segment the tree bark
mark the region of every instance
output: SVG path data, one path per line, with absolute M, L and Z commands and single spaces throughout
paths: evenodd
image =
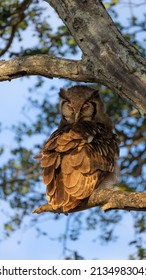
M 105 188 L 107 189 L 96 189 L 88 199 L 83 200 L 79 206 L 74 209 L 69 211 L 68 213 L 70 213 L 85 210 L 90 208 L 99 206 L 102 210 L 107 211 L 114 209 L 127 210 L 146 211 L 146 193 L 129 192 L 125 191 L 121 191 L 113 189 L 109 189 Z M 39 214 L 45 212 L 51 212 L 58 213 L 58 211 L 52 209 L 51 205 L 47 204 L 44 204 L 33 211 L 33 213 L 35 213 Z M 59 213 L 63 213 L 60 209 Z
M 146 112 L 146 61 L 135 48 L 128 43 L 117 29 L 100 0 L 61 0 L 46 0 L 53 7 L 69 29 L 72 35 L 75 39 L 83 54 L 81 61 L 68 60 L 52 57 L 45 55 L 37 55 L 28 57 L 20 57 L 7 61 L 1 61 L 0 66 L 0 81 L 10 80 L 16 78 L 31 75 L 41 75 L 50 78 L 55 77 L 71 79 L 75 81 L 92 82 L 98 82 L 108 87 L 135 106 L 142 114 Z
M 138 108 L 142 113 L 146 112 L 146 62 L 144 59 L 136 49 L 128 43 L 117 29 L 100 0 L 62 0 L 60 5 L 60 0 L 46 0 L 53 7 L 69 29 L 83 53 L 83 63 L 88 75 L 92 74 L 95 78 L 95 82 L 100 82 L 114 91 Z
M 93 78 L 91 74 L 88 78 L 86 75 L 87 74 L 80 70 L 82 62 L 82 61 L 66 59 L 57 58 L 57 57 L 49 55 L 34 55 L 30 56 L 25 56 L 12 59 L 8 61 L 4 60 L 0 61 L 0 81 L 3 81 L 15 79 L 20 77 L 34 75 L 40 75 L 49 78 L 57 77 L 60 78 L 64 78 L 77 81 L 85 81 L 90 82 L 94 81 L 94 76 Z

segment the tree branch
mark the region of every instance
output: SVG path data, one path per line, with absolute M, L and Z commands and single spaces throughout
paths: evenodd
M 0 61 L 0 81 L 3 81 L 15 79 L 20 77 L 32 75 L 40 75 L 49 78 L 57 77 L 61 78 L 65 78 L 77 81 L 85 81 L 89 82 L 94 81 L 94 79 L 91 74 L 88 78 L 86 72 L 81 71 L 82 63 L 82 61 L 58 58 L 54 56 L 44 55 L 33 55 L 31 56 L 27 56 L 15 58 L 7 61 L 4 60 Z
M 60 5 L 60 0 L 44 0 L 47 2 L 53 7 L 69 29 L 72 35 L 83 52 L 84 64 L 89 75 L 94 76 L 95 82 L 99 82 L 99 81 L 117 93 L 138 108 L 142 113 L 146 112 L 146 62 L 137 50 L 127 42 L 118 30 L 100 0 L 80 0 L 82 1 L 74 0 L 62 0 Z
M 11 45 L 15 36 L 15 33 L 18 27 L 18 24 L 23 20 L 25 16 L 24 11 L 28 8 L 32 1 L 33 0 L 24 0 L 17 8 L 16 6 L 16 10 L 10 13 L 11 15 L 11 17 L 9 21 L 7 19 L 7 22 L 5 26 L 2 28 L 10 27 L 10 33 L 9 38 L 5 41 L 7 42 L 5 46 L 1 51 L 0 49 L 0 56 L 2 56 L 7 52 Z
M 81 61 L 62 59 L 45 55 L 26 56 L 8 61 L 0 61 L 0 81 L 10 80 L 19 77 L 31 75 L 39 75 L 50 78 L 56 77 L 70 79 L 75 81 L 94 82 L 101 83 L 117 93 L 135 106 L 143 114 L 146 110 L 146 61 L 135 48 L 128 43 L 117 29 L 100 0 L 80 0 L 61 0 L 46 0 L 57 12 L 69 29 L 83 53 L 83 57 Z
M 99 206 L 102 210 L 106 211 L 110 210 L 115 209 L 125 210 L 146 211 L 146 193 L 131 192 L 115 190 L 116 189 L 96 189 L 88 199 L 83 200 L 83 201 L 79 206 L 72 210 L 67 213 L 69 213 L 76 212 Z M 33 213 L 35 213 L 39 214 L 45 212 L 51 212 L 58 213 L 58 211 L 52 209 L 51 205 L 47 204 L 44 204 L 33 211 Z M 59 213 L 63 213 L 61 210 Z

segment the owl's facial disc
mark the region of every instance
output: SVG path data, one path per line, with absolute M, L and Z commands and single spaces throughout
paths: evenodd
M 95 112 L 96 106 L 97 105 L 93 106 L 95 104 L 91 104 L 95 102 L 92 102 L 88 101 L 80 103 L 76 102 L 74 100 L 70 102 L 69 100 L 66 100 L 62 102 L 62 114 L 65 120 L 69 123 L 76 123 L 81 120 L 84 121 L 91 121 Z

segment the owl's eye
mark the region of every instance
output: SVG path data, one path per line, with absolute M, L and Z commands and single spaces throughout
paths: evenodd
M 83 110 L 88 110 L 90 106 L 90 104 L 88 103 L 84 103 L 82 107 Z
M 73 111 L 73 108 L 70 102 L 66 101 L 63 103 L 63 107 L 69 110 Z
M 62 113 L 65 119 L 68 121 L 72 118 L 73 114 L 74 113 L 73 108 L 70 102 L 66 101 L 65 100 L 62 104 Z
M 85 103 L 84 103 L 81 110 L 81 114 L 84 118 L 84 120 L 86 116 L 88 119 L 88 117 L 92 117 L 94 109 L 92 104 L 90 103 L 92 102 L 87 102 Z
M 84 103 L 82 107 L 81 112 L 83 114 L 90 114 L 92 111 L 92 104 L 88 102 L 89 103 Z

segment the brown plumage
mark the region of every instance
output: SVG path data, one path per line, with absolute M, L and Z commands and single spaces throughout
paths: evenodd
M 67 91 L 61 90 L 60 94 L 61 100 L 61 105 L 62 119 L 58 129 L 53 133 L 42 149 L 41 153 L 36 158 L 41 158 L 41 166 L 43 169 L 43 181 L 46 186 L 46 192 L 48 201 L 54 210 L 62 210 L 63 212 L 67 212 L 71 209 L 75 208 L 82 200 L 90 196 L 95 188 L 100 187 L 109 187 L 115 183 L 117 170 L 116 161 L 119 151 L 119 141 L 116 135 L 112 131 L 112 123 L 110 119 L 104 112 L 104 106 L 97 92 L 90 88 L 82 86 L 69 88 Z

